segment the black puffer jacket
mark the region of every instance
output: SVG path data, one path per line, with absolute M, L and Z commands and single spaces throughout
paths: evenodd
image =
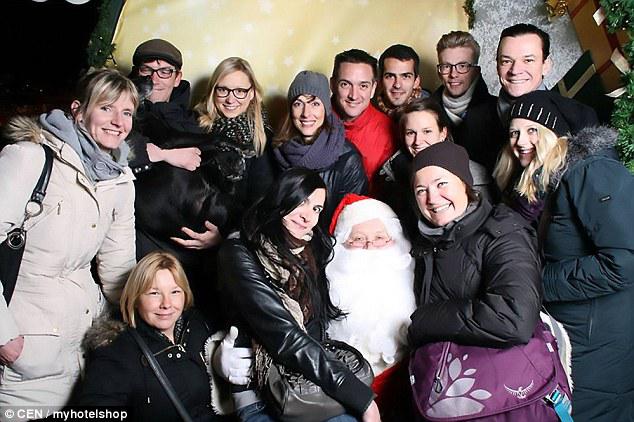
M 264 269 L 255 254 L 251 252 L 240 239 L 230 239 L 223 243 L 218 260 L 221 288 L 225 294 L 226 304 L 230 311 L 229 320 L 238 325 L 241 331 L 250 333 L 266 350 L 275 362 L 293 371 L 298 372 L 317 384 L 328 394 L 337 400 L 353 414 L 360 416 L 369 406 L 373 398 L 372 390 L 361 381 L 337 360 L 330 359 L 319 343 L 323 338 L 327 322 L 313 319 L 306 324 L 307 332 L 303 331 L 282 303 L 280 297 L 272 283 L 268 281 Z
M 417 347 L 427 343 L 439 341 L 452 341 L 462 344 L 489 347 L 505 347 L 528 342 L 538 321 L 542 295 L 540 267 L 534 231 L 524 219 L 503 204 L 494 208 L 486 201 L 481 201 L 473 211 L 448 228 L 425 229 L 413 251 L 417 261 L 415 280 L 415 286 L 418 299 L 418 309 L 414 312 L 409 330 L 410 345 Z
M 82 386 L 78 404 L 82 406 L 126 406 L 133 412 L 132 421 L 176 421 L 180 419 L 176 410 L 152 370 L 145 361 L 142 352 L 124 324 L 111 322 L 97 327 L 88 333 L 87 340 L 94 349 L 88 361 L 86 376 Z M 195 421 L 212 421 L 217 419 L 211 409 L 210 383 L 206 365 L 203 361 L 204 344 L 211 334 L 209 327 L 194 310 L 184 313 L 184 323 L 182 331 L 174 345 L 166 337 L 150 327 L 138 317 L 137 330 L 155 356 L 185 407 Z

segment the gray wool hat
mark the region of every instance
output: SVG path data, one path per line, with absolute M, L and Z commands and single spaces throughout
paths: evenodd
M 330 92 L 328 80 L 326 76 L 321 73 L 305 70 L 298 73 L 289 87 L 287 99 L 290 105 L 297 97 L 304 95 L 312 95 L 318 97 L 322 102 L 325 108 L 326 115 L 330 115 L 331 111 Z

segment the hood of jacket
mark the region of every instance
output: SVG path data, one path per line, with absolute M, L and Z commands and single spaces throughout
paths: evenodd
M 103 316 L 96 320 L 87 332 L 82 343 L 85 350 L 89 351 L 93 351 L 98 348 L 105 346 L 113 342 L 121 333 L 127 329 L 127 324 L 122 321 L 113 319 L 109 316 Z
M 618 132 L 613 128 L 606 126 L 597 126 L 595 127 L 588 127 L 583 129 L 573 136 L 568 139 L 568 149 L 564 165 L 560 170 L 552 175 L 550 182 L 551 187 L 556 188 L 561 180 L 566 171 L 572 167 L 577 163 L 593 155 L 601 155 L 618 160 L 618 155 L 615 148 L 617 142 Z
M 42 127 L 36 119 L 32 117 L 16 116 L 8 122 L 4 130 L 4 135 L 9 142 L 13 143 L 21 141 L 26 141 L 41 144 L 45 138 L 45 132 Z

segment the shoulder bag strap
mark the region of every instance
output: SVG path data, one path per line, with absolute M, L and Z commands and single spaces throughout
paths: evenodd
M 192 422 L 192 419 L 174 390 L 168 379 L 145 342 L 138 333 L 136 329 L 132 327 L 129 327 L 129 332 L 137 343 L 142 351 L 151 368 L 181 417 L 186 422 Z
M 54 154 L 52 150 L 49 146 L 42 144 L 45 154 L 45 161 L 43 169 L 39 179 L 31 195 L 30 202 L 41 204 L 45 196 L 47 187 L 49 182 L 52 170 L 52 166 Z

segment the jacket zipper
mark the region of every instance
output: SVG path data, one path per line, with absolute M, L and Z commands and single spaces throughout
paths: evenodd
M 448 342 L 444 342 L 443 349 L 436 373 L 434 379 L 433 386 L 435 393 L 442 393 L 443 387 L 441 379 L 445 369 L 447 357 L 449 353 L 450 345 L 452 343 Z

